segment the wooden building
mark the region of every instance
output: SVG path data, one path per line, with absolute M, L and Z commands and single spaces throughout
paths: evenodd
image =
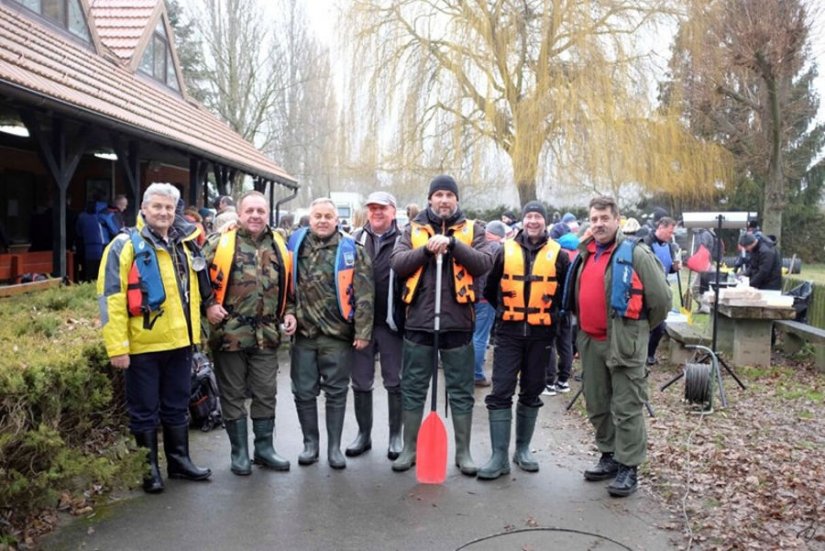
M 296 195 L 298 186 L 295 179 L 188 95 L 175 48 L 164 0 L 0 0 L 0 221 L 9 251 L 0 255 L 0 281 L 10 281 L 22 271 L 44 271 L 63 277 L 71 276 L 72 216 L 95 198 L 109 202 L 116 194 L 124 194 L 130 199 L 126 217 L 134 219 L 144 188 L 156 181 L 178 185 L 187 204 L 203 206 L 207 196 L 206 183 L 211 173 L 220 193 L 227 194 L 231 180 L 238 174 L 251 175 L 256 189 L 266 192 L 274 203 L 276 195 L 284 196 L 280 203 Z

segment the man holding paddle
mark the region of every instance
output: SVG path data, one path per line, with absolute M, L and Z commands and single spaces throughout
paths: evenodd
M 446 435 L 434 409 L 422 427 L 423 408 L 430 379 L 434 374 L 439 349 L 452 413 L 456 448 L 455 462 L 464 475 L 475 476 L 477 468 L 473 462 L 469 449 L 474 399 L 474 354 L 472 345 L 475 293 L 473 279 L 486 273 L 492 265 L 492 255 L 486 241 L 483 225 L 465 218 L 459 207 L 458 185 L 450 175 L 439 175 L 430 182 L 427 208 L 413 219 L 393 251 L 392 267 L 400 278 L 406 279 L 403 297 L 407 310 L 402 356 L 403 450 L 391 467 L 396 471 L 407 471 L 419 460 L 423 462 L 435 449 L 446 450 Z M 419 480 L 438 481 L 438 476 L 423 476 L 419 473 Z M 418 449 L 417 442 L 422 442 L 424 449 Z
M 497 329 L 492 378 L 493 390 L 485 399 L 488 410 L 492 449 L 492 457 L 478 472 L 478 479 L 492 480 L 510 472 L 508 453 L 512 421 L 512 398 L 519 380 L 521 388 L 516 409 L 516 448 L 513 460 L 524 471 L 537 472 L 540 467 L 529 449 L 539 409 L 543 404 L 539 396 L 545 388 L 545 368 L 549 361 L 549 354 L 555 352 L 551 345 L 556 334 L 565 275 L 569 266 L 569 258 L 555 240 L 549 239 L 546 229 L 547 211 L 539 201 L 530 201 L 523 209 L 523 228 L 513 239 L 507 240 L 497 254 L 484 293 L 486 299 L 500 314 Z

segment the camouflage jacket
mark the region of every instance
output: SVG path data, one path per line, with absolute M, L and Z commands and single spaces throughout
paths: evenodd
M 340 234 L 336 233 L 326 240 L 321 239 L 309 232 L 294 257 L 293 262 L 297 263 L 298 277 L 297 288 L 293 290 L 286 311 L 295 315 L 298 322 L 298 334 L 308 338 L 316 338 L 321 334 L 350 341 L 355 338 L 371 340 L 373 324 L 374 287 L 371 260 L 359 244 L 357 248 L 353 286 L 356 301 L 355 308 L 354 324 L 347 321 L 341 316 L 336 295 L 335 274 L 334 265 Z
M 280 278 L 281 263 L 269 227 L 256 240 L 246 231 L 239 228 L 237 232 L 235 252 L 223 306 L 230 314 L 221 324 L 211 326 L 209 344 L 211 348 L 223 351 L 235 351 L 256 348 L 277 349 L 281 339 L 277 314 L 281 283 Z M 211 234 L 202 249 L 208 266 L 213 262 L 221 233 Z

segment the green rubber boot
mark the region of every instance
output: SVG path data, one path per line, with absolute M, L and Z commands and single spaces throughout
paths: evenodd
M 346 468 L 346 460 L 344 456 L 341 452 L 340 445 L 346 409 L 345 406 L 339 407 L 326 406 L 326 421 L 328 444 L 328 464 L 334 469 L 342 469 Z
M 470 451 L 470 442 L 472 422 L 472 413 L 458 414 L 453 413 L 453 422 L 456 448 L 455 461 L 456 466 L 460 469 L 461 473 L 468 476 L 476 476 L 478 469 L 474 463 Z
M 225 421 L 225 428 L 228 435 L 231 446 L 231 472 L 240 476 L 246 476 L 251 474 L 251 465 L 248 450 L 248 429 L 247 420 L 245 417 L 237 420 Z
M 303 435 L 304 450 L 299 455 L 298 461 L 299 465 L 310 465 L 318 461 L 319 453 L 319 437 L 317 405 L 315 400 L 303 402 L 296 402 L 296 407 L 301 428 Z
M 398 472 L 408 471 L 416 462 L 417 439 L 423 416 L 423 409 L 417 410 L 402 410 L 403 436 L 403 448 L 399 456 L 392 464 L 392 470 Z
M 523 470 L 529 472 L 535 472 L 539 471 L 539 464 L 535 459 L 530 449 L 530 445 L 534 430 L 538 414 L 539 407 L 526 407 L 519 403 L 516 409 L 516 448 L 513 459 L 513 462 Z
M 290 462 L 278 454 L 274 448 L 273 442 L 275 421 L 274 418 L 263 418 L 261 419 L 253 419 L 253 432 L 255 436 L 254 443 L 254 462 L 257 464 L 267 468 L 279 471 L 289 471 L 290 467 Z
M 347 457 L 356 457 L 371 449 L 372 445 L 371 438 L 371 433 L 373 422 L 373 406 L 372 391 L 354 391 L 354 409 L 358 427 L 358 434 L 353 442 L 346 448 L 345 453 Z
M 492 451 L 492 455 L 490 459 L 478 472 L 477 477 L 482 480 L 492 480 L 510 473 L 509 452 L 509 445 L 511 433 L 512 417 L 512 409 L 506 409 L 488 410 Z

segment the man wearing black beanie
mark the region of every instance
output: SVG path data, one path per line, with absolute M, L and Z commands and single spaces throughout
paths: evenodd
M 485 399 L 488 412 L 492 451 L 491 458 L 478 472 L 478 479 L 491 480 L 510 473 L 509 448 L 513 416 L 512 405 L 516 386 L 520 385 L 516 410 L 514 463 L 524 471 L 535 472 L 539 470 L 539 464 L 532 454 L 530 445 L 539 410 L 543 403 L 539 397 L 545 388 L 545 371 L 560 320 L 559 311 L 569 259 L 556 241 L 547 238 L 547 210 L 539 201 L 531 201 L 523 207 L 522 228 L 515 237 L 506 241 L 496 255 L 484 289 L 484 298 L 500 312 L 492 370 L 492 391 Z
M 406 280 L 402 299 L 407 306 L 402 357 L 403 450 L 391 467 L 396 471 L 406 471 L 415 464 L 417 439 L 433 366 L 434 343 L 435 297 L 441 295 L 439 346 L 454 427 L 456 448 L 455 463 L 464 475 L 475 476 L 477 469 L 470 454 L 470 439 L 474 401 L 474 352 L 472 342 L 474 319 L 475 290 L 473 280 L 487 272 L 492 264 L 492 255 L 481 224 L 465 218 L 458 205 L 458 186 L 452 176 L 440 175 L 431 180 L 428 193 L 428 207 L 413 219 L 394 248 L 391 259 L 392 268 L 400 279 Z M 436 258 L 443 254 L 441 286 L 436 288 Z

